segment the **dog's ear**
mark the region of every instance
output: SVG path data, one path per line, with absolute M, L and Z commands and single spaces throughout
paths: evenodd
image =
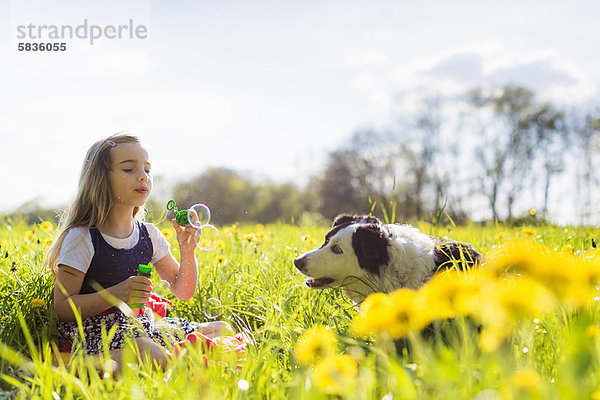
M 334 220 L 332 228 L 343 224 L 361 222 L 371 224 L 379 224 L 380 222 L 376 217 L 365 215 L 361 215 L 339 214 Z
M 361 268 L 378 275 L 380 271 L 380 267 L 389 263 L 389 256 L 388 251 L 389 241 L 387 233 L 380 224 L 371 224 L 367 225 L 361 225 L 356 228 L 352 238 L 352 243 L 353 249 L 358 259 L 359 265 Z
M 356 220 L 356 216 L 348 214 L 341 214 L 337 216 L 336 216 L 333 222 L 333 223 L 332 227 L 335 227 L 339 225 L 353 222 Z
M 482 255 L 478 252 L 470 245 L 466 243 L 461 243 L 449 240 L 441 240 L 437 239 L 438 243 L 435 245 L 433 253 L 436 270 L 453 268 L 455 266 L 460 270 L 464 270 L 468 267 L 471 267 L 481 262 Z

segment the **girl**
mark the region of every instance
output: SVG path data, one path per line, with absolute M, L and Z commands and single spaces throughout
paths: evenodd
M 85 351 L 89 354 L 96 354 L 102 351 L 102 325 L 108 331 L 116 324 L 116 332 L 108 346 L 113 358 L 119 366 L 123 346 L 134 339 L 139 349 L 164 367 L 167 361 L 166 340 L 173 342 L 179 340 L 172 335 L 178 330 L 185 335 L 195 330 L 210 335 L 228 334 L 231 330 L 229 324 L 220 321 L 202 324 L 174 318 L 166 318 L 168 333 L 144 315 L 137 317 L 127 316 L 115 307 L 115 303 L 145 303 L 154 288 L 150 279 L 137 275 L 138 265 L 152 263 L 161 278 L 169 281 L 172 294 L 183 300 L 189 300 L 195 293 L 198 277 L 198 269 L 194 253 L 197 242 L 194 229 L 190 226 L 182 228 L 173 219 L 179 245 L 181 266 L 172 256 L 167 240 L 154 225 L 141 222 L 144 215 L 144 205 L 152 189 L 151 167 L 146 150 L 142 147 L 138 138 L 127 134 L 116 134 L 91 146 L 86 155 L 80 177 L 78 191 L 74 201 L 61 217 L 58 236 L 49 248 L 45 262 L 56 275 L 54 291 L 54 308 L 59 319 L 58 331 L 71 341 L 79 336 L 75 310 L 82 319 Z

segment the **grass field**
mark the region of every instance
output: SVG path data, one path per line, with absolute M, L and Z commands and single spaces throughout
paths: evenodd
M 90 358 L 76 355 L 67 363 L 53 363 L 52 350 L 56 335 L 51 300 L 54 276 L 41 267 L 44 253 L 53 236 L 55 227 L 47 222 L 31 226 L 18 222 L 3 220 L 0 225 L 0 398 L 181 399 L 307 398 L 390 399 L 600 399 L 600 310 L 598 303 L 599 261 L 590 239 L 600 237 L 599 229 L 543 226 L 507 227 L 501 225 L 465 227 L 418 225 L 424 232 L 470 242 L 489 258 L 485 274 L 455 275 L 417 293 L 407 291 L 368 298 L 359 314 L 339 289 L 308 290 L 291 262 L 298 254 L 320 245 L 327 227 L 301 227 L 290 225 L 249 225 L 220 227 L 220 242 L 215 250 L 197 252 L 200 268 L 200 280 L 195 297 L 185 303 L 172 298 L 176 315 L 203 322 L 216 318 L 228 321 L 237 329 L 249 331 L 255 343 L 249 346 L 240 370 L 222 358 L 227 355 L 210 355 L 211 367 L 204 366 L 202 352 L 191 350 L 174 361 L 166 371 L 155 370 L 150 362 L 134 363 L 116 378 L 102 371 Z M 430 336 L 425 339 L 414 333 L 434 319 Z M 173 230 L 161 225 L 178 259 Z M 401 337 L 410 350 L 398 344 Z

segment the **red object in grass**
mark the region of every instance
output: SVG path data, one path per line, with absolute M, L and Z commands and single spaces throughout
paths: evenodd
M 158 319 L 164 318 L 167 314 L 167 310 L 172 308 L 172 302 L 162 297 L 155 294 L 151 294 L 146 303 L 145 306 L 149 308 L 154 312 L 155 316 L 159 317 Z
M 238 361 L 245 361 L 245 357 L 247 344 L 242 334 L 238 334 L 235 336 L 220 336 L 211 338 L 198 332 L 192 332 L 186 336 L 186 339 L 175 344 L 173 351 L 176 356 L 187 346 L 202 346 L 202 353 L 206 355 L 207 354 L 216 351 L 223 353 L 231 353 L 235 351 Z M 204 362 L 206 366 L 209 366 L 209 360 L 204 356 Z

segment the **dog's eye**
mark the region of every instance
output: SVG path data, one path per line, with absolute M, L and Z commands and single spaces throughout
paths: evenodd
M 336 244 L 331 247 L 331 251 L 337 254 L 342 254 L 343 252 L 340 246 Z

